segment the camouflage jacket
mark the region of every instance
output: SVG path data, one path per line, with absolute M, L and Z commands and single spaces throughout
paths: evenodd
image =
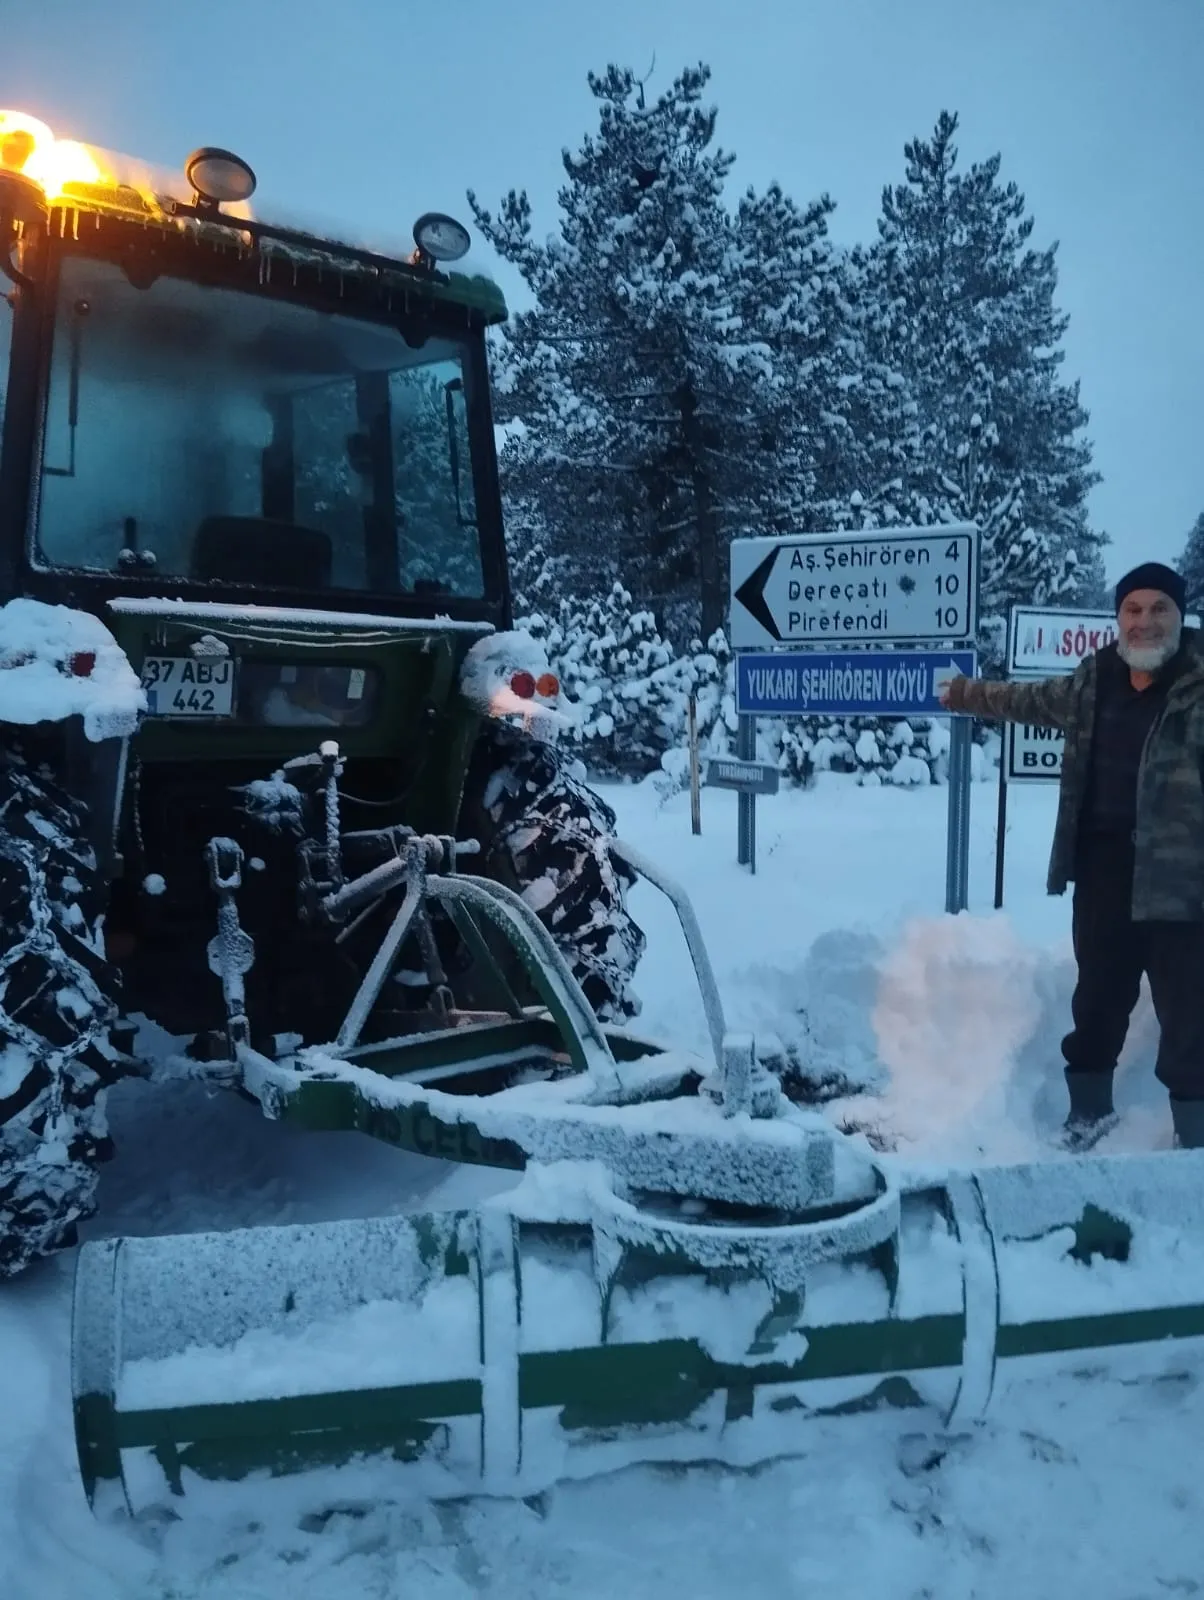
M 1183 629 L 1187 661 L 1168 689 L 1166 700 L 1147 739 L 1139 769 L 1132 914 L 1135 920 L 1204 920 L 1204 653 L 1204 641 L 1196 629 Z M 1116 654 L 1115 643 L 1087 658 L 1073 674 L 1025 683 L 956 679 L 949 706 L 980 717 L 1062 729 L 1065 740 L 1058 809 L 1047 884 L 1050 894 L 1062 894 L 1074 877 L 1080 819 L 1087 792 L 1101 657 Z

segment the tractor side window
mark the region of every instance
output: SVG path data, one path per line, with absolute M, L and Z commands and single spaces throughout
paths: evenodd
M 356 383 L 353 377 L 295 392 L 286 408 L 291 415 L 291 450 L 295 486 L 292 519 L 301 524 L 323 529 L 332 536 L 332 583 L 335 588 L 363 589 L 366 585 L 364 515 L 372 500 L 371 485 L 355 470 L 348 444 L 357 434 Z
M 441 361 L 392 373 L 390 379 L 390 405 L 397 487 L 397 508 L 403 579 L 406 588 L 438 587 L 453 594 L 478 595 L 483 591 L 463 375 L 459 361 Z

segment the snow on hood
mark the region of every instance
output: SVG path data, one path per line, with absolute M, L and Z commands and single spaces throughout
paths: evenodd
M 89 613 L 18 597 L 0 607 L 0 721 L 21 725 L 60 721 L 75 715 L 82 717 L 87 738 L 93 742 L 132 734 L 146 705 L 145 694 L 123 651 L 103 623 Z
M 519 696 L 511 686 L 515 674 L 526 673 L 538 684 L 541 678 L 555 675 L 544 647 L 527 630 L 514 630 L 490 635 L 474 644 L 465 657 L 460 676 L 460 692 L 483 715 L 502 718 L 521 717 L 527 730 L 549 737 L 561 728 L 571 725 L 574 719 L 562 702 L 559 686 L 554 694 L 535 693 L 529 697 Z

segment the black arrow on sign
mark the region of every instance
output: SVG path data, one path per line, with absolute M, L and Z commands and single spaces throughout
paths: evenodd
M 773 549 L 768 555 L 744 581 L 736 591 L 734 597 L 776 642 L 781 642 L 781 634 L 765 599 L 764 591 L 780 551 L 779 547 Z

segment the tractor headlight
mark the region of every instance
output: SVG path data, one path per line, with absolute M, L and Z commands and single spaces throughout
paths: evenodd
M 462 259 L 467 253 L 472 242 L 467 228 L 450 216 L 439 213 L 426 213 L 418 219 L 413 228 L 414 240 L 421 254 L 436 262 L 452 262 Z
M 203 147 L 191 153 L 185 164 L 185 176 L 204 207 L 215 209 L 222 204 L 245 202 L 255 192 L 257 181 L 254 171 L 242 158 L 229 151 L 215 147 Z

